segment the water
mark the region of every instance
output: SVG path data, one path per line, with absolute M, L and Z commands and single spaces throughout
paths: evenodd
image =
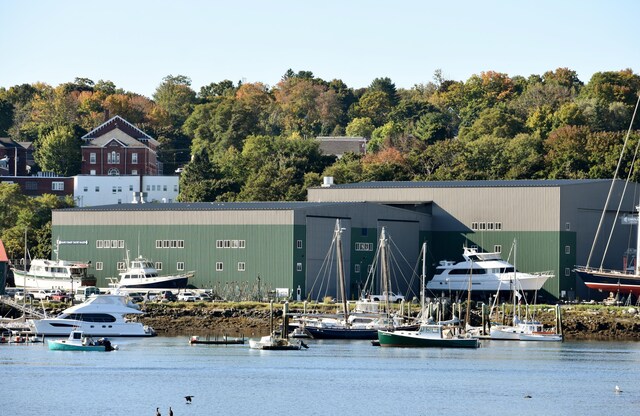
M 263 414 L 299 415 L 523 415 L 640 415 L 640 344 L 632 342 L 590 342 L 536 343 L 485 341 L 479 350 L 428 349 L 402 349 L 374 347 L 367 341 L 330 341 L 308 340 L 309 349 L 298 351 L 260 351 L 248 349 L 248 344 L 228 346 L 188 345 L 188 336 L 144 339 L 115 339 L 121 350 L 109 353 L 49 351 L 45 345 L 0 345 L 0 415 L 155 415 L 156 406 L 166 416 L 171 405 L 175 415 L 230 415 L 237 416 Z M 192 404 L 185 404 L 184 395 L 194 395 Z M 624 392 L 613 393 L 617 384 Z

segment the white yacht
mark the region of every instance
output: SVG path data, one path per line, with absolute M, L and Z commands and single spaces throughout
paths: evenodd
M 449 291 L 467 291 L 471 282 L 471 291 L 491 291 L 489 292 L 520 290 L 529 291 L 539 290 L 547 280 L 553 276 L 553 272 L 525 273 L 516 271 L 514 266 L 501 258 L 501 254 L 496 252 L 492 253 L 479 252 L 474 248 L 464 247 L 463 257 L 464 261 L 456 263 L 448 260 L 441 261 L 432 280 L 427 283 L 427 289 L 438 293 Z
M 89 336 L 100 337 L 143 337 L 157 335 L 153 329 L 138 322 L 131 322 L 126 319 L 126 315 L 139 315 L 143 313 L 133 304 L 127 301 L 126 295 L 111 294 L 93 295 L 84 302 L 66 309 L 61 314 L 54 318 L 45 318 L 32 321 L 36 334 L 47 336 L 68 336 L 72 330 L 78 330 Z
M 28 270 L 22 270 L 15 268 L 11 269 L 13 273 L 15 286 L 21 288 L 26 288 L 27 290 L 42 289 L 71 291 L 82 286 L 95 286 L 96 280 L 93 276 L 89 276 L 87 272 L 90 265 L 89 263 L 63 260 L 33 259 Z
M 174 275 L 159 275 L 158 271 L 151 261 L 141 256 L 139 256 L 130 261 L 127 256 L 126 262 L 127 266 L 126 270 L 120 273 L 118 279 L 109 285 L 117 289 L 137 288 L 144 289 L 181 289 L 187 287 L 188 279 L 194 276 L 195 272 L 192 271 Z

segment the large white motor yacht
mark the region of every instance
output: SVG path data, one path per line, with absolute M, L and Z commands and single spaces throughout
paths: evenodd
M 553 272 L 528 273 L 518 272 L 513 265 L 502 259 L 500 252 L 489 253 L 479 252 L 474 248 L 464 247 L 463 257 L 464 261 L 456 263 L 448 260 L 441 261 L 432 280 L 427 283 L 427 289 L 439 293 L 449 291 L 467 291 L 471 282 L 471 291 L 490 291 L 495 292 L 499 290 L 506 291 L 519 290 L 530 291 L 539 290 L 547 280 L 553 276 Z
M 135 305 L 127 301 L 126 295 L 111 294 L 93 295 L 84 302 L 66 309 L 58 316 L 54 318 L 46 318 L 33 321 L 36 334 L 47 336 L 68 336 L 72 330 L 79 330 L 88 336 L 99 337 L 143 337 L 157 335 L 153 329 L 138 322 L 131 322 L 126 319 L 126 315 L 138 315 L 143 313 Z

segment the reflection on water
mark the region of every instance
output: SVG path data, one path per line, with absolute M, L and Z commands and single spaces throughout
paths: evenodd
M 535 344 L 534 343 L 486 341 L 478 350 L 434 349 L 399 349 L 374 347 L 367 341 L 308 341 L 310 349 L 297 351 L 261 351 L 248 349 L 248 345 L 213 346 L 207 345 L 188 345 L 188 336 L 144 339 L 116 339 L 121 350 L 109 353 L 49 351 L 45 345 L 17 346 L 0 345 L 0 369 L 2 377 L 1 415 L 154 415 L 156 406 L 166 416 L 170 405 L 176 415 L 209 415 L 221 413 L 237 415 L 273 414 L 292 415 L 372 415 L 412 414 L 417 415 L 541 415 L 638 415 L 640 407 L 640 388 L 637 381 L 640 361 L 640 343 L 596 341 Z M 192 404 L 185 404 L 185 395 L 194 395 Z M 613 392 L 618 384 L 624 393 Z

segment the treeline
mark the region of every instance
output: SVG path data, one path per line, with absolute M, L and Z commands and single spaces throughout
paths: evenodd
M 629 70 L 595 73 L 586 85 L 571 69 L 563 68 L 524 78 L 488 71 L 461 81 L 446 80 L 438 70 L 431 82 L 408 89 L 398 89 L 390 78 L 375 78 L 367 88 L 353 89 L 340 80 L 324 81 L 308 71 L 287 71 L 275 87 L 259 83 L 237 83 L 227 80 L 210 84 L 195 92 L 188 76 L 166 76 L 151 98 L 119 89 L 111 82 L 82 78 L 54 87 L 44 84 L 21 85 L 0 89 L 0 135 L 34 143 L 38 168 L 66 175 L 76 174 L 78 157 L 60 156 L 78 154 L 80 136 L 105 121 L 105 115 L 120 115 L 157 139 L 161 145 L 159 157 L 168 173 L 183 165 L 180 200 L 189 201 L 305 200 L 307 186 L 320 184 L 322 176 L 334 176 L 336 184 L 363 181 L 600 178 L 612 178 L 638 97 L 640 77 Z M 349 154 L 340 159 L 321 155 L 315 136 L 362 136 L 369 139 L 366 155 Z M 620 175 L 627 176 L 638 139 L 636 119 Z

